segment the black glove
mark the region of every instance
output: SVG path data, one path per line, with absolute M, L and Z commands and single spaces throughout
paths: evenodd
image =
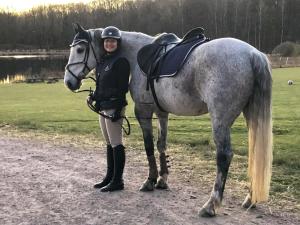
M 115 122 L 122 118 L 121 113 L 121 109 L 119 110 L 118 108 L 111 116 L 111 121 L 114 122 Z
M 93 101 L 97 100 L 95 98 L 95 91 L 90 91 L 89 95 L 87 96 L 90 97 L 91 100 Z
M 93 96 L 90 94 L 88 95 L 86 100 L 89 105 L 93 105 L 92 104 L 94 101 Z
M 99 102 L 96 102 L 94 96 L 94 92 L 91 92 L 88 96 L 86 100 L 88 105 L 93 111 L 98 112 L 100 111 L 100 106 Z

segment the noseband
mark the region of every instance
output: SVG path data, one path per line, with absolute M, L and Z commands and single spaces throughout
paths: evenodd
M 71 47 L 73 47 L 81 43 L 85 43 L 86 47 L 85 55 L 83 61 L 72 63 L 68 63 L 65 68 L 78 82 L 81 82 L 82 79 L 85 79 L 85 75 L 92 70 L 88 65 L 88 61 L 89 57 L 90 49 L 92 49 L 92 51 L 96 61 L 97 61 L 97 59 L 94 47 L 93 46 L 91 43 L 91 36 L 89 31 L 88 33 L 88 40 L 84 39 L 78 40 L 73 42 L 70 46 Z M 78 65 L 79 64 L 83 64 L 84 66 L 82 71 L 77 76 L 71 71 L 70 67 L 74 65 Z

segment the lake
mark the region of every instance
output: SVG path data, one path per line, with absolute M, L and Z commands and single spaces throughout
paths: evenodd
M 49 78 L 62 79 L 64 75 L 64 68 L 68 60 L 68 56 L 60 56 L 38 55 L 15 55 L 13 56 L 0 56 L 0 84 L 6 83 L 21 82 L 27 80 L 45 80 Z

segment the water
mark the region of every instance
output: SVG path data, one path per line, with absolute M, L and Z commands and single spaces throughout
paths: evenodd
M 0 56 L 0 84 L 6 83 L 21 82 L 27 80 L 45 80 L 49 78 L 63 78 L 65 65 L 67 64 L 68 58 L 63 56 L 54 56 L 29 55 L 23 56 L 25 55 L 16 55 L 14 56 Z

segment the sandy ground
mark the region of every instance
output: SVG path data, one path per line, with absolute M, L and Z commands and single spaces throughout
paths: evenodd
M 105 172 L 106 165 L 104 149 L 80 146 L 67 142 L 58 144 L 52 141 L 32 138 L 12 137 L 0 131 L 0 224 L 89 224 L 124 224 L 128 225 L 139 224 L 231 224 L 300 224 L 300 216 L 283 210 L 272 211 L 265 205 L 259 206 L 255 209 L 247 211 L 240 207 L 242 200 L 228 194 L 222 207 L 215 218 L 202 218 L 198 217 L 198 211 L 206 200 L 210 191 L 206 188 L 186 183 L 182 174 L 170 174 L 169 182 L 170 190 L 156 190 L 150 193 L 144 193 L 137 191 L 147 175 L 146 159 L 144 153 L 132 150 L 127 152 L 127 162 L 124 175 L 125 179 L 125 190 L 111 193 L 102 193 L 97 190 L 93 189 L 93 185 Z

